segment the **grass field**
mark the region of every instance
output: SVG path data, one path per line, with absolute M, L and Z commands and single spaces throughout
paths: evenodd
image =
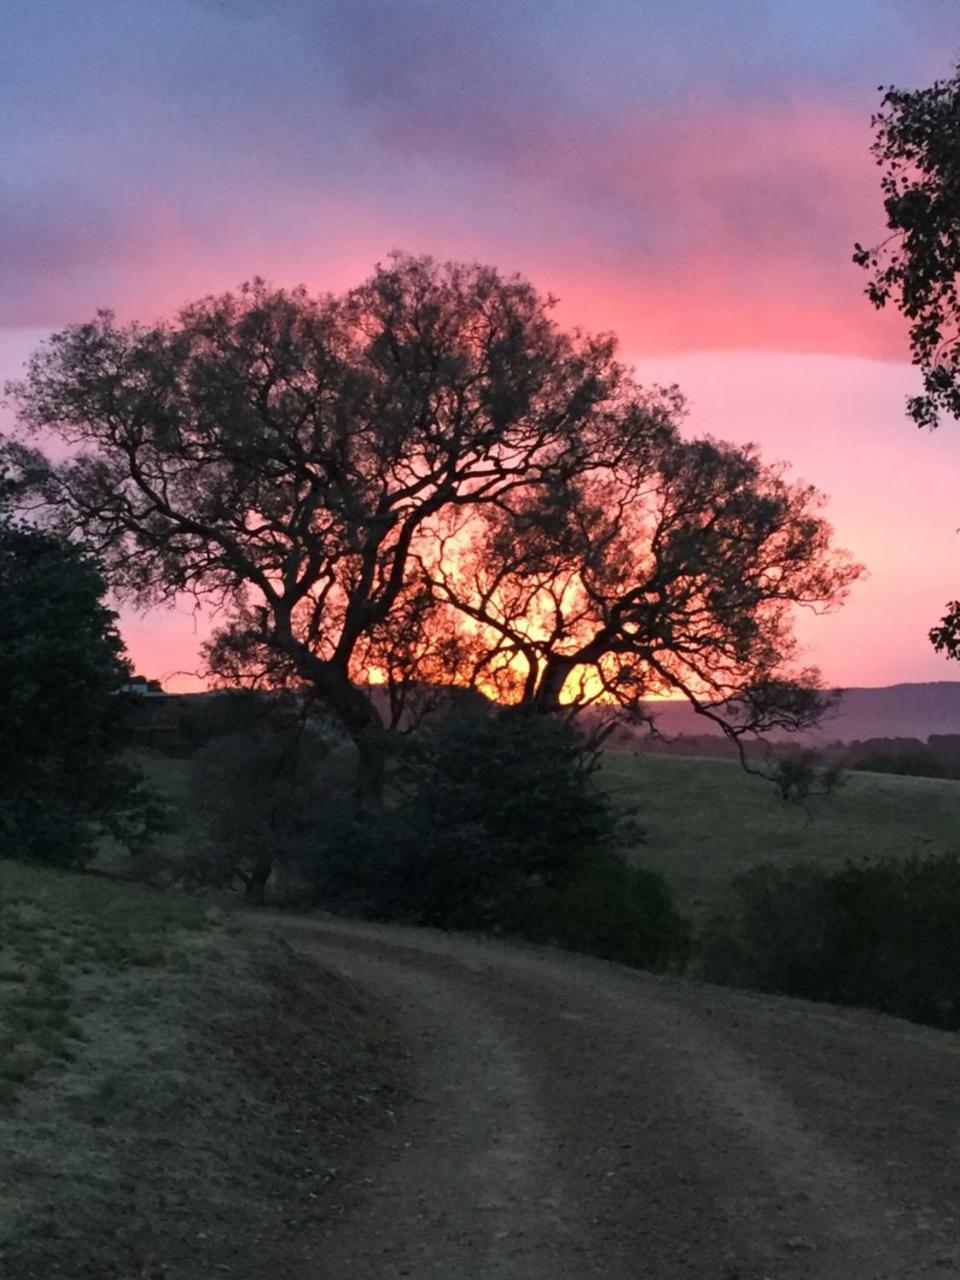
M 61 872 L 0 861 L 0 1274 L 21 1280 L 84 1277 L 189 1280 L 226 1273 L 238 1280 L 293 1274 L 307 1247 L 322 1249 L 320 1209 L 330 1167 L 348 1166 L 354 1143 L 392 1104 L 392 1080 L 399 1063 L 385 1019 L 340 978 L 312 969 L 276 940 L 237 924 L 201 901 L 89 874 Z M 298 1231 L 277 1230 L 296 1219 Z
M 132 886 L 119 886 L 106 879 L 28 867 L 0 860 L 0 1104 L 9 1103 L 21 1086 L 52 1060 L 71 1061 L 86 1035 L 76 1017 L 76 988 L 93 974 L 119 973 L 132 968 L 161 968 L 172 962 L 178 948 L 182 948 L 184 932 L 199 932 L 209 927 L 203 904 L 180 895 L 164 895 Z
M 665 874 L 683 909 L 700 917 L 734 876 L 760 862 L 808 858 L 838 866 L 849 858 L 932 853 L 960 848 L 960 782 L 852 772 L 834 796 L 813 798 L 804 809 L 781 802 L 770 784 L 744 773 L 736 763 L 709 759 L 634 754 L 611 751 L 605 756 L 601 780 L 620 803 L 638 805 L 637 820 L 647 839 L 632 850 L 637 862 Z

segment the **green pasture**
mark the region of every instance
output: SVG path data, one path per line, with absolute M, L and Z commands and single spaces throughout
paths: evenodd
M 848 859 L 941 852 L 960 848 L 960 781 L 850 772 L 843 786 L 831 796 L 812 798 L 803 808 L 780 801 L 770 783 L 745 773 L 737 763 L 710 759 L 648 755 L 610 751 L 605 756 L 600 779 L 623 806 L 637 805 L 637 820 L 646 837 L 631 850 L 639 863 L 664 874 L 677 895 L 681 908 L 697 916 L 716 899 L 733 877 L 760 862 L 787 862 L 797 858 L 813 859 L 828 865 L 841 865 Z

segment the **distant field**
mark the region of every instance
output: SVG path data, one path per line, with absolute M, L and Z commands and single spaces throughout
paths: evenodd
M 606 755 L 602 773 L 604 783 L 621 802 L 639 804 L 638 819 L 648 841 L 635 847 L 636 861 L 664 873 L 684 908 L 697 915 L 716 898 L 731 878 L 759 862 L 810 858 L 835 866 L 850 858 L 937 852 L 960 847 L 960 781 L 850 773 L 843 787 L 831 797 L 818 797 L 808 803 L 809 813 L 779 800 L 770 784 L 744 773 L 736 763 L 706 759 L 645 755 L 611 751 Z
M 638 804 L 637 824 L 646 832 L 646 843 L 635 846 L 636 861 L 664 873 L 685 909 L 698 915 L 725 887 L 734 876 L 759 862 L 811 858 L 839 866 L 848 858 L 931 853 L 960 847 L 960 781 L 851 772 L 834 796 L 813 798 L 804 809 L 781 802 L 770 784 L 744 773 L 737 763 L 715 759 L 662 756 L 610 751 L 605 756 L 601 779 L 622 805 Z M 189 782 L 190 761 L 143 751 L 135 755 L 149 780 L 171 802 L 174 824 L 182 818 Z M 165 849 L 175 857 L 189 841 L 189 831 L 179 828 L 162 838 Z M 114 860 L 106 855 L 100 865 L 110 866 Z

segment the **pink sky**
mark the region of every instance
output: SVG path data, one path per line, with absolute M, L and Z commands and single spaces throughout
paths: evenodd
M 257 273 L 279 284 L 338 290 L 358 281 L 393 248 L 491 262 L 559 295 L 562 322 L 617 332 L 644 380 L 679 383 L 690 400 L 689 431 L 757 444 L 825 492 L 838 540 L 870 568 L 840 615 L 798 622 L 809 657 L 837 685 L 956 678 L 960 671 L 931 651 L 925 634 L 960 587 L 956 529 L 960 522 L 960 429 L 923 436 L 905 420 L 904 399 L 915 383 L 900 322 L 871 310 L 851 258 L 853 241 L 880 237 L 883 222 L 869 123 L 881 83 L 922 84 L 951 72 L 956 50 L 943 38 L 956 14 L 949 0 L 811 0 L 803 6 L 758 4 L 753 0 L 650 0 L 641 9 L 612 0 L 559 0 L 550 9 L 498 0 L 467 8 L 446 0 L 413 0 L 396 11 L 376 0 L 287 0 L 277 7 L 244 0 L 177 0 L 132 11 L 125 0 L 100 0 L 96 25 L 81 0 L 25 7 L 0 46 L 0 103 L 9 126 L 0 138 L 0 260 L 0 376 L 11 376 L 44 334 L 107 305 L 126 318 L 155 319 L 203 292 L 229 288 Z M 203 624 L 188 611 L 123 617 L 124 634 L 136 666 L 152 677 L 195 669 Z
M 686 431 L 759 444 L 768 459 L 788 459 L 796 476 L 819 486 L 828 496 L 827 514 L 836 531 L 836 541 L 868 566 L 868 575 L 854 587 L 846 607 L 827 618 L 800 613 L 797 626 L 809 659 L 819 665 L 829 682 L 843 686 L 957 678 L 957 665 L 935 655 L 925 636 L 955 585 L 960 537 L 960 436 L 949 431 L 922 434 L 904 420 L 902 403 L 916 381 L 914 371 L 905 364 L 831 355 L 796 355 L 748 350 L 637 357 L 636 370 L 645 381 L 678 382 L 688 395 L 690 412 Z M 123 634 L 137 668 L 175 688 L 197 687 L 197 679 L 174 674 L 198 670 L 198 647 L 209 626 L 185 603 L 176 610 L 155 610 L 144 616 L 123 610 Z M 21 333 L 0 343 L 0 374 L 10 374 L 41 334 Z

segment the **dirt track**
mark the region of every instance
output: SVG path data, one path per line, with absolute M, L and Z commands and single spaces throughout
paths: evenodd
M 960 1276 L 960 1039 L 881 1017 L 665 980 L 590 961 L 417 931 L 286 920 L 282 926 L 289 941 L 388 1001 L 409 1038 L 417 1092 L 397 1126 L 380 1136 L 364 1173 L 344 1188 L 332 1209 L 322 1278 L 353 1280 L 402 1277 L 523 1280 L 665 1280 L 689 1276 L 712 1280 L 878 1280 Z

